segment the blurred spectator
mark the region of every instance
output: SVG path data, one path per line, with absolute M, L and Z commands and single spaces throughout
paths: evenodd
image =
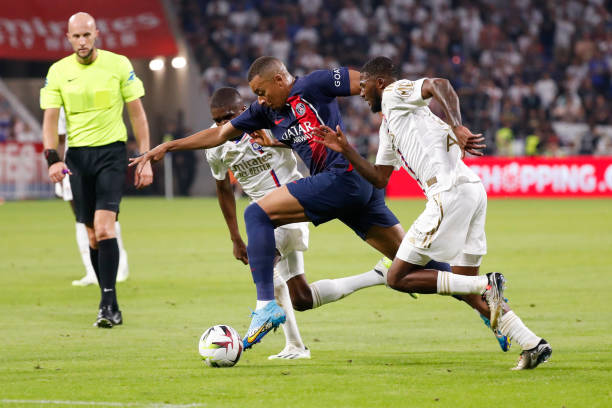
M 594 122 L 590 122 L 588 130 L 581 136 L 580 143 L 578 154 L 583 155 L 592 155 L 595 151 L 601 137 L 599 133 L 596 129 Z
M 226 71 L 221 65 L 220 61 L 216 58 L 209 67 L 205 69 L 202 75 L 202 86 L 206 88 L 211 95 L 218 87 L 223 87 L 226 76 Z
M 567 89 L 557 97 L 552 108 L 552 116 L 554 120 L 572 122 L 574 123 L 583 121 L 584 117 L 584 109 L 583 111 L 581 100 L 579 95 L 570 91 L 571 90 Z
M 460 96 L 464 125 L 487 136 L 487 153 L 535 154 L 541 151 L 553 155 L 582 150 L 578 145 L 573 147 L 550 135 L 550 121 L 612 125 L 612 20 L 610 0 L 563 0 L 546 2 L 533 0 L 491 0 L 476 2 L 461 0 L 326 0 L 324 8 L 322 0 L 232 2 L 224 0 L 180 0 L 180 15 L 185 33 L 203 70 L 203 80 L 209 93 L 224 83 L 237 87 L 248 101 L 254 98 L 244 78 L 246 69 L 253 60 L 262 55 L 275 55 L 284 61 L 292 73 L 302 75 L 316 69 L 343 66 L 358 68 L 372 56 L 383 55 L 390 57 L 403 69 L 402 76 L 413 80 L 424 76 L 449 78 Z M 364 156 L 377 139 L 376 129 L 366 118 L 373 117 L 369 111 L 357 107 L 362 101 L 340 103 L 345 122 L 351 130 L 351 137 Z M 608 139 L 600 138 L 595 150 L 600 153 L 607 151 Z
M 19 119 L 15 121 L 14 129 L 16 141 L 21 143 L 42 142 L 42 135 L 37 133 L 33 131 L 29 125 L 25 122 Z
M 184 151 L 177 151 L 172 153 L 172 165 L 178 189 L 178 195 L 183 196 L 189 196 L 191 187 L 195 178 L 196 163 L 197 163 L 195 151 L 191 150 Z M 166 131 L 164 135 L 164 140 L 171 140 L 183 138 L 187 135 L 182 125 L 174 121 L 169 121 L 166 126 Z M 179 119 L 182 124 L 182 116 L 179 112 Z

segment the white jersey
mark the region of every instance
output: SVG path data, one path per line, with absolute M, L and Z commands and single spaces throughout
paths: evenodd
M 297 161 L 291 149 L 286 148 L 264 147 L 255 142 L 246 132 L 240 139 L 229 141 L 217 147 L 206 149 L 206 158 L 211 168 L 213 177 L 218 180 L 225 180 L 227 170 L 231 170 L 235 177 L 251 200 L 257 200 L 270 191 L 274 189 L 303 177 L 297 168 Z
M 462 154 L 456 138 L 449 125 L 436 116 L 428 107 L 431 98 L 424 100 L 421 93 L 424 78 L 416 81 L 400 80 L 389 85 L 383 90 L 382 105 L 383 120 L 379 132 L 379 148 L 376 159 L 376 165 L 392 165 L 397 171 L 401 166 L 415 179 L 428 197 L 439 192 L 448 190 L 455 185 L 467 182 L 480 182 L 479 178 L 461 159 Z

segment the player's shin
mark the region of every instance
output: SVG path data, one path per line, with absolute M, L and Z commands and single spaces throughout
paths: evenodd
M 457 295 L 480 294 L 485 290 L 488 284 L 488 279 L 486 275 L 478 276 L 470 276 L 455 274 L 444 271 L 438 271 L 437 282 L 437 293 L 443 295 Z
M 501 316 L 498 327 L 502 334 L 510 338 L 521 346 L 523 350 L 528 350 L 537 346 L 541 339 L 530 330 L 514 312 L 510 310 Z
M 313 308 L 315 308 L 338 300 L 349 295 L 358 290 L 369 287 L 384 284 L 384 279 L 374 269 L 370 271 L 357 275 L 336 279 L 326 279 L 314 282 L 310 285 L 313 301 Z
M 129 272 L 127 252 L 124 248 L 123 243 L 120 223 L 117 220 L 115 223 L 115 231 L 120 254 L 119 259 L 119 263 L 117 275 L 117 282 L 122 282 L 126 281 L 129 276 Z
M 89 246 L 89 240 L 85 224 L 76 222 L 75 226 L 76 234 L 76 239 L 79 250 L 86 273 L 85 277 L 81 280 L 85 284 L 90 284 L 97 283 L 97 277 L 94 268 L 92 264 L 90 251 Z
M 245 209 L 244 216 L 248 240 L 247 252 L 252 275 L 257 291 L 257 300 L 262 303 L 257 306 L 265 306 L 265 303 L 274 299 L 273 270 L 276 251 L 275 246 L 274 226 L 268 216 L 257 203 L 252 203 Z
M 300 335 L 288 288 L 285 282 L 276 271 L 274 274 L 274 290 L 277 303 L 282 307 L 286 314 L 286 319 L 285 323 L 281 325 L 285 336 L 286 346 L 293 346 L 304 350 L 304 345 Z M 287 261 L 283 259 L 277 266 L 277 268 L 282 267 L 286 267 Z
M 113 310 L 118 310 L 116 295 L 116 277 L 119 260 L 119 251 L 116 238 L 109 238 L 111 239 L 100 240 L 98 243 L 98 253 L 99 279 L 102 297 L 101 302 L 101 306 L 112 306 Z

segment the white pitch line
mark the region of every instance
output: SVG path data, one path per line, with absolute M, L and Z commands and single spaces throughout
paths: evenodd
M 38 404 L 61 405 L 76 406 L 74 405 L 89 406 L 116 407 L 132 407 L 155 408 L 181 408 L 204 407 L 207 405 L 201 403 L 179 404 L 153 403 L 133 403 L 111 402 L 87 401 L 77 401 L 55 400 L 28 400 L 6 399 L 1 399 L 0 403 L 7 404 Z

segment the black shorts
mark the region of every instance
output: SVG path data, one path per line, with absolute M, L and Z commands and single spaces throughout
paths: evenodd
M 128 160 L 125 142 L 116 142 L 108 145 L 93 147 L 69 147 L 66 156 L 66 164 L 72 173 L 70 179 L 77 222 L 88 224 L 93 223 L 95 210 L 108 210 L 118 213 L 126 176 Z

